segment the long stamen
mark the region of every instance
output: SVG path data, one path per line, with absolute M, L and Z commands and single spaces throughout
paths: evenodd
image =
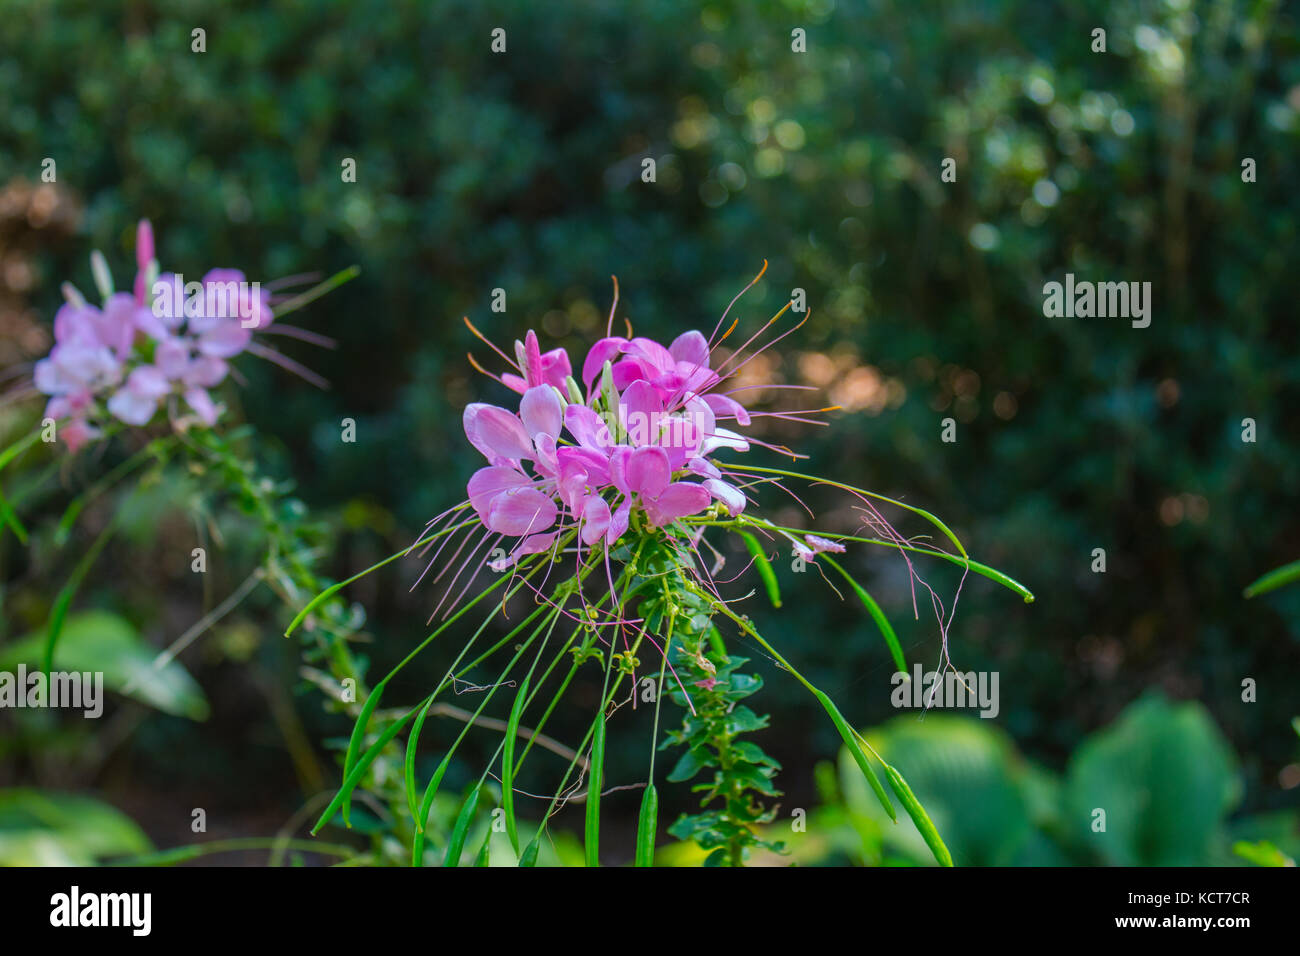
M 265 359 L 304 379 L 311 384 L 323 390 L 328 390 L 330 386 L 326 379 L 297 362 L 272 348 L 256 342 L 251 342 L 246 346 L 246 351 Z
M 614 290 L 613 299 L 609 313 L 607 324 L 606 337 L 609 338 L 612 334 L 612 323 L 619 300 L 619 289 L 617 277 L 615 275 L 611 275 Z
M 760 280 L 765 273 L 768 267 L 768 261 L 764 259 L 763 266 L 759 273 L 741 290 L 733 298 L 719 319 L 709 339 L 710 346 L 712 346 L 713 340 L 732 308 L 739 299 Z
M 523 374 L 523 371 L 514 359 L 508 356 L 476 328 L 467 316 L 463 316 L 463 321 L 472 334 L 494 351 L 513 368 Z

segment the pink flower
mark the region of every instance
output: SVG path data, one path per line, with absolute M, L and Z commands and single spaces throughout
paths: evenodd
M 107 402 L 108 411 L 127 424 L 139 426 L 147 424 L 157 411 L 160 400 L 170 392 L 171 386 L 166 376 L 154 366 L 139 366 L 130 373 L 124 386 L 116 391 Z
M 515 348 L 517 361 L 523 377 L 512 374 L 501 375 L 501 381 L 513 390 L 522 394 L 532 387 L 545 384 L 561 389 L 565 388 L 565 379 L 571 375 L 571 365 L 566 351 L 562 348 L 556 348 L 542 355 L 535 331 L 529 330 L 523 343 L 516 341 Z
M 810 562 L 814 560 L 816 555 L 823 552 L 842 553 L 846 550 L 844 545 L 813 534 L 806 534 L 804 537 L 805 543 L 793 538 L 794 550 L 802 560 Z

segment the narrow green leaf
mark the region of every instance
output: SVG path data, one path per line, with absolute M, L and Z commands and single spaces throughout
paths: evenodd
M 97 537 L 75 568 L 69 579 L 56 597 L 51 613 L 42 662 L 42 669 L 48 675 L 51 669 L 56 646 L 72 601 L 82 582 L 115 529 L 116 519 L 112 519 Z
M 321 297 L 330 291 L 360 275 L 361 271 L 359 266 L 353 265 L 340 271 L 300 294 L 283 302 L 274 308 L 273 317 L 277 320 Z
M 387 679 L 377 684 L 365 701 L 353 729 L 345 756 L 344 773 L 345 778 L 350 774 L 356 765 L 358 753 L 370 718 L 379 702 Z M 345 825 L 350 828 L 350 802 L 351 798 L 349 789 L 342 802 L 342 811 Z
M 0 453 L 0 470 L 4 469 L 11 461 L 41 438 L 41 430 L 35 430 L 14 442 Z
M 418 742 L 427 713 L 434 700 L 432 693 L 423 706 L 417 718 L 407 743 L 404 765 L 405 786 L 409 809 L 418 828 L 420 824 L 417 815 L 415 765 L 418 746 Z
M 475 862 L 475 867 L 488 867 L 490 864 L 490 846 L 492 834 L 491 828 L 489 827 L 481 848 Z
M 953 861 L 949 851 L 929 816 L 917 799 L 906 781 L 894 767 L 886 763 L 884 767 L 887 780 L 929 847 L 936 860 L 944 867 L 953 867 Z
M 476 810 L 482 785 L 480 781 L 473 789 L 463 805 L 455 822 L 449 841 L 444 861 L 444 866 L 449 867 L 458 866 L 469 826 Z
M 417 868 L 423 865 L 423 853 L 425 842 L 425 829 L 432 804 L 455 749 L 454 745 L 444 756 L 425 790 L 416 820 L 416 830 L 413 838 L 412 853 L 412 865 Z
M 881 805 L 893 821 L 897 821 L 896 812 L 877 776 L 870 766 L 868 760 L 859 743 L 855 734 L 841 715 L 836 706 L 824 692 L 815 689 L 814 694 L 830 716 L 855 761 L 859 766 Z
M 635 867 L 653 867 L 657 822 L 658 797 L 656 787 L 651 783 L 644 792 L 639 815 L 635 855 Z
M 725 643 L 720 632 L 716 626 L 710 626 L 708 637 L 712 651 L 721 659 L 726 659 L 728 656 L 726 649 Z
M 539 845 L 542 833 L 540 828 L 532 841 L 527 845 L 519 861 L 519 867 L 535 867 L 538 858 L 539 850 Z
M 1300 560 L 1298 560 L 1268 572 L 1249 585 L 1243 592 L 1246 598 L 1252 598 L 1284 586 L 1300 579 Z
M 600 810 L 600 796 L 603 785 L 603 768 L 606 734 L 605 716 L 603 710 L 596 721 L 586 807 L 585 845 L 586 865 L 590 867 L 599 867 L 598 855 Z
M 366 771 L 382 749 L 396 736 L 415 714 L 413 709 L 392 723 L 360 758 L 310 832 L 315 835 L 332 817 L 359 782 Z
M 780 608 L 782 604 L 778 582 L 774 571 L 757 538 L 747 531 L 737 530 L 754 560 L 755 565 L 766 589 L 770 601 L 774 607 Z
M 529 688 L 530 674 L 524 680 L 514 700 L 505 733 L 502 762 L 502 794 L 506 828 L 508 836 L 515 853 L 519 855 L 519 842 L 516 817 L 513 785 L 514 781 L 514 756 L 518 730 Z
M 28 539 L 27 531 L 1 490 L 0 491 L 0 521 L 12 529 L 22 545 L 26 546 Z
M 893 628 L 883 611 L 871 595 L 854 580 L 842 566 L 828 555 L 823 553 L 820 557 L 833 567 L 853 589 L 872 617 L 885 639 L 895 663 L 898 673 L 908 673 L 901 645 Z
M 340 582 L 330 586 L 317 595 L 302 608 L 293 619 L 285 631 L 285 637 L 291 636 L 293 632 L 308 615 L 318 606 L 339 591 L 353 579 L 348 581 Z

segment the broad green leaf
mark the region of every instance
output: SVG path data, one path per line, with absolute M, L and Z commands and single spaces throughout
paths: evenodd
M 103 672 L 105 687 L 167 713 L 195 720 L 205 720 L 210 709 L 201 689 L 180 663 L 173 660 L 156 669 L 157 650 L 143 640 L 133 626 L 119 616 L 104 611 L 89 611 L 67 617 L 54 653 L 53 669 L 58 671 Z M 0 648 L 0 670 L 12 670 L 20 663 L 33 667 L 40 667 L 47 637 L 46 633 L 30 634 Z
M 152 844 L 136 824 L 111 806 L 89 797 L 23 788 L 0 790 L 0 866 L 89 866 L 105 858 L 146 853 L 153 849 Z

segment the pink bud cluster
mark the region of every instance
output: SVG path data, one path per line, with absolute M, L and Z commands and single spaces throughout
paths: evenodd
M 103 301 L 100 307 L 89 304 L 75 288 L 65 284 L 66 301 L 54 318 L 55 344 L 47 357 L 37 362 L 34 372 L 35 388 L 49 396 L 45 416 L 61 422 L 58 432 L 72 452 L 100 435 L 109 416 L 134 427 L 150 424 L 165 401 L 175 396 L 182 397 L 196 421 L 212 426 L 222 409 L 208 392 L 228 376 L 228 360 L 248 348 L 254 330 L 268 326 L 273 318 L 268 294 L 258 287 L 250 291 L 240 270 L 212 269 L 202 278 L 202 293 L 191 296 L 188 303 L 166 292 L 181 284 L 177 276 L 159 274 L 150 222 L 143 220 L 138 225 L 136 250 L 137 270 L 132 293 L 114 292 L 101 256 L 93 258 Z M 221 308 L 204 308 L 216 300 Z

